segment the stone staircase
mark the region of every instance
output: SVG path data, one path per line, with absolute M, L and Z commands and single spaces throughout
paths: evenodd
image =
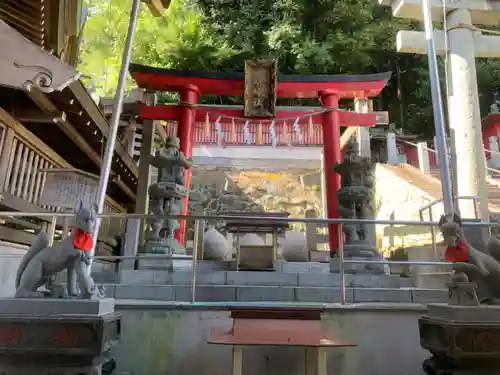
M 493 219 L 500 220 L 500 180 L 494 178 L 490 174 L 487 178 L 488 198 L 490 207 L 490 213 Z M 441 181 L 439 167 L 435 166 L 431 168 L 431 175 Z
M 336 303 L 340 302 L 340 274 L 330 273 L 328 264 L 320 263 L 285 262 L 280 265 L 276 272 L 232 271 L 230 262 L 219 262 L 201 261 L 197 267 L 196 282 L 196 301 L 223 304 L 229 304 L 251 302 L 276 303 L 315 304 Z M 178 302 L 190 302 L 192 294 L 191 286 L 192 274 L 189 260 L 174 261 L 174 271 L 150 269 L 121 271 L 114 283 L 108 276 L 94 274 L 95 282 L 105 282 L 107 296 L 123 300 L 146 300 Z M 392 275 L 380 275 L 358 274 L 356 275 L 345 275 L 346 302 L 369 303 L 373 302 L 382 303 L 418 303 L 445 302 L 448 292 L 444 290 L 413 288 L 410 279 Z

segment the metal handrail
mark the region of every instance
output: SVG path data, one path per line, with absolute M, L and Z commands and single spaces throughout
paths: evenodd
M 489 153 L 492 154 L 500 155 L 500 152 L 494 151 L 484 148 L 484 151 Z
M 431 208 L 432 207 L 437 204 L 442 202 L 442 200 L 441 198 L 433 201 L 419 209 L 419 213 Z M 463 199 L 468 200 L 477 200 L 481 198 L 478 196 L 458 196 L 454 199 L 457 200 Z
M 423 213 L 428 209 L 429 216 L 429 220 L 433 221 L 432 207 L 437 204 L 442 202 L 442 199 L 436 199 L 436 200 L 419 209 L 419 217 L 423 222 Z M 458 202 L 460 199 L 469 200 L 473 200 L 475 219 L 478 215 L 477 205 L 477 201 L 481 198 L 478 196 L 456 196 L 455 199 L 455 206 L 458 207 Z M 430 227 L 431 235 L 431 241 L 433 252 L 435 257 L 437 257 L 437 248 L 435 228 L 432 226 Z
M 199 215 L 189 215 L 185 216 L 177 215 L 168 215 L 162 216 L 158 215 L 140 214 L 115 213 L 113 214 L 103 214 L 98 216 L 109 218 L 119 218 L 150 219 L 155 218 L 184 220 L 195 219 L 197 224 L 201 220 L 229 220 L 246 222 L 263 220 L 276 223 L 291 222 L 320 223 L 338 224 L 338 230 L 339 238 L 342 238 L 343 230 L 342 231 L 343 224 L 353 223 L 399 225 L 413 225 L 430 226 L 433 230 L 438 223 L 430 221 L 377 220 L 355 219 L 346 219 L 340 218 L 336 219 L 320 218 L 293 218 L 254 216 L 241 216 L 223 215 L 219 216 Z M 187 256 L 167 254 L 163 255 L 157 254 L 150 255 L 138 254 L 130 256 L 94 256 L 93 258 L 97 260 L 124 260 L 129 259 L 133 260 L 142 259 L 181 259 L 192 260 L 191 291 L 191 302 L 194 303 L 196 295 L 196 283 L 197 245 L 201 225 L 195 225 L 194 230 L 194 241 L 193 256 Z M 446 262 L 421 262 L 399 261 L 384 261 L 350 260 L 344 260 L 344 246 L 343 241 L 340 241 L 337 254 L 340 262 L 340 284 L 341 304 L 346 304 L 346 299 L 345 264 L 402 264 L 425 265 L 449 265 L 452 263 Z M 4 211 L 0 213 L 0 217 L 10 216 L 25 217 L 49 216 L 66 217 L 75 215 L 68 213 L 41 213 L 14 212 Z M 464 226 L 484 226 L 489 227 L 498 225 L 497 223 L 489 222 L 464 222 Z M 10 255 L 0 256 L 0 258 L 10 258 Z M 13 257 L 20 257 L 13 254 Z
M 500 174 L 500 170 L 486 166 L 485 169 L 491 172 L 498 173 Z M 409 145 L 414 147 L 418 147 L 419 146 L 415 143 L 403 140 L 400 140 L 400 142 L 405 143 Z M 492 154 L 500 155 L 500 152 L 493 151 L 488 149 L 484 148 L 484 151 L 489 153 Z M 437 154 L 437 152 L 436 150 L 426 146 L 424 146 L 424 149 L 433 153 Z M 451 158 L 451 155 L 448 156 Z
M 403 220 L 381 220 L 359 219 L 331 218 L 301 218 L 279 217 L 255 216 L 211 215 L 157 215 L 129 213 L 115 213 L 103 214 L 105 213 L 96 215 L 101 218 L 130 219 L 156 219 L 179 220 L 222 220 L 241 221 L 245 222 L 252 221 L 262 221 L 276 223 L 287 223 L 291 222 L 308 223 L 345 224 L 371 224 L 394 225 L 431 226 L 439 226 L 438 222 L 429 221 Z M 12 211 L 0 211 L 0 217 L 73 217 L 75 213 L 22 212 Z M 463 223 L 472 226 L 497 226 L 496 222 L 482 221 L 480 222 Z

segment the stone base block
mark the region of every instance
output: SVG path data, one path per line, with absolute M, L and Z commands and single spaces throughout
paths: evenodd
M 160 258 L 157 256 L 161 254 L 141 254 L 141 259 L 139 259 L 138 264 L 139 269 L 152 269 L 169 270 L 173 270 L 173 263 L 172 259 Z M 147 259 L 148 256 L 152 259 Z
M 77 299 L 73 300 L 67 299 L 54 299 L 46 298 L 42 299 L 6 298 L 0 299 L 0 315 L 18 315 L 41 316 L 68 315 L 93 315 L 100 316 L 114 312 L 114 299 L 110 298 L 95 300 L 83 300 Z
M 374 264 L 352 263 L 344 263 L 344 272 L 347 274 L 380 274 L 380 275 L 385 273 L 384 264 Z M 330 273 L 340 273 L 340 262 L 339 258 L 332 258 L 330 261 Z M 369 258 L 363 258 L 352 257 L 348 258 L 345 258 L 345 260 L 361 260 L 372 261 L 377 259 Z
M 0 374 L 7 375 L 47 375 L 51 374 L 74 375 L 101 375 L 101 365 L 106 358 L 106 354 L 118 341 L 120 334 L 120 314 L 114 311 L 114 299 L 106 299 L 93 301 L 73 300 L 27 299 L 0 299 Z
M 421 273 L 414 276 L 415 281 L 415 285 L 420 288 L 435 289 L 447 289 L 446 283 L 449 283 L 451 280 L 451 272 L 428 272 L 426 273 Z
M 340 287 L 340 274 L 321 273 L 317 274 L 309 273 L 258 272 L 259 271 L 198 271 L 196 278 L 197 285 L 226 285 L 249 286 L 292 286 L 315 287 Z M 142 270 L 125 270 L 120 273 L 120 280 L 121 284 L 138 285 L 190 285 L 192 282 L 192 275 L 191 270 L 174 271 L 160 270 Z M 346 274 L 344 278 L 345 285 L 349 287 L 372 288 L 398 288 L 401 286 L 400 277 L 393 275 L 381 275 L 359 274 L 352 275 Z
M 261 301 L 268 302 L 309 303 L 335 303 L 340 302 L 340 289 L 336 287 L 303 287 L 281 286 L 246 286 L 224 285 L 196 285 L 196 302 L 219 302 L 223 303 Z M 445 302 L 449 296 L 447 290 L 402 289 L 388 288 L 358 288 L 346 287 L 347 302 L 364 303 L 412 303 L 421 304 Z M 117 299 L 191 302 L 191 285 L 117 285 L 113 296 Z

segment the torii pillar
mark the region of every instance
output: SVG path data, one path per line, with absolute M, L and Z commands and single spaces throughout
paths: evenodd
M 445 41 L 445 32 L 440 30 L 434 32 L 436 54 L 444 55 L 448 44 L 448 115 L 450 128 L 455 132 L 454 147 L 456 151 L 457 161 L 454 172 L 460 182 L 456 194 L 460 196 L 479 196 L 478 217 L 483 220 L 489 220 L 489 216 L 486 177 L 486 165 L 484 152 L 475 61 L 475 57 L 500 57 L 500 37 L 484 35 L 473 29 L 473 24 L 496 25 L 500 22 L 500 2 L 486 0 L 445 0 L 446 8 L 446 22 L 448 41 Z M 397 36 L 397 52 L 427 54 L 427 44 L 424 32 L 408 31 L 400 31 Z M 423 20 L 422 0 L 378 0 L 379 4 L 392 6 L 394 16 L 414 20 Z M 431 0 L 433 22 L 443 22 L 443 0 Z M 475 216 L 473 202 L 469 200 L 461 200 L 459 204 L 461 215 L 467 219 Z

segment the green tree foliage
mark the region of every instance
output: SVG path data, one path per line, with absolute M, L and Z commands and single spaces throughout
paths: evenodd
M 230 58 L 234 53 L 224 41 L 214 39 L 203 26 L 203 17 L 194 6 L 180 0 L 173 0 L 169 9 L 164 17 L 153 17 L 146 6 L 142 6 L 137 25 L 133 47 L 133 62 L 168 68 L 197 69 L 214 69 L 214 63 Z M 98 96 L 109 96 L 113 94 L 116 87 L 129 20 L 131 5 L 131 0 L 88 0 L 87 5 L 89 12 L 83 34 L 79 70 L 87 77 L 88 83 Z M 133 83 L 130 78 L 128 87 L 132 87 Z
M 242 71 L 245 59 L 260 58 L 278 58 L 281 74 L 363 74 L 388 71 L 395 73 L 375 105 L 377 110 L 389 110 L 391 121 L 408 131 L 429 136 L 433 134 L 432 104 L 431 100 L 426 56 L 395 53 L 395 37 L 398 30 L 419 28 L 418 24 L 409 21 L 391 18 L 390 9 L 378 6 L 373 0 L 174 0 L 164 17 L 154 18 L 144 6 L 138 21 L 134 46 L 133 62 L 170 68 L 197 69 L 220 71 Z M 91 12 L 84 30 L 80 69 L 89 79 L 96 93 L 101 96 L 112 94 L 115 88 L 128 22 L 131 0 L 87 0 Z M 491 102 L 491 94 L 500 82 L 500 63 L 478 59 L 478 76 L 482 98 L 483 114 Z M 241 102 L 241 98 L 224 98 L 202 97 L 206 103 Z M 312 102 L 295 100 L 286 104 Z M 445 94 L 444 77 L 442 73 L 443 94 Z

